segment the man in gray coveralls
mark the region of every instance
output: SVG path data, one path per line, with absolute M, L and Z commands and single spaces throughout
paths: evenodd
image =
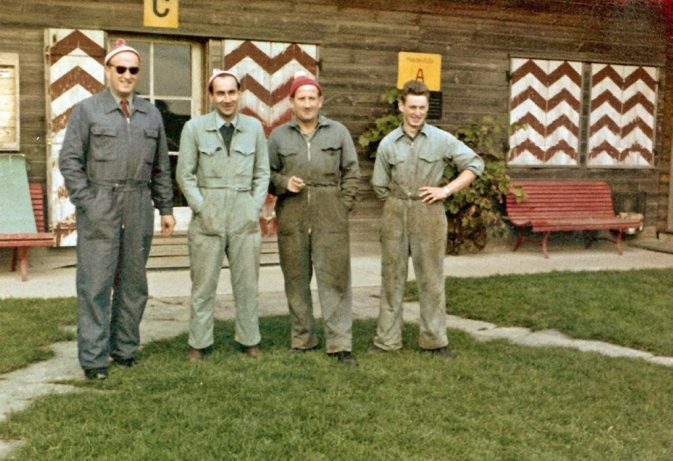
M 447 222 L 443 201 L 467 186 L 483 172 L 484 162 L 473 150 L 447 132 L 425 123 L 429 105 L 429 91 L 423 82 L 413 80 L 405 84 L 397 101 L 403 119 L 402 124 L 386 136 L 379 145 L 372 178 L 372 185 L 377 196 L 384 201 L 381 234 L 382 256 L 382 289 L 376 336 L 370 349 L 373 353 L 402 349 L 402 303 L 407 274 L 409 255 L 413 261 L 419 293 L 420 315 L 419 347 L 445 359 L 453 358 L 448 346 L 443 270 L 443 260 L 446 252 Z M 456 165 L 461 174 L 447 184 L 443 176 L 446 165 L 450 162 Z
M 192 283 L 188 362 L 200 361 L 214 342 L 213 332 L 215 295 L 225 252 L 230 266 L 231 283 L 236 307 L 235 340 L 244 354 L 253 358 L 261 357 L 258 315 L 258 281 L 260 257 L 261 236 L 258 218 L 266 197 L 269 180 L 268 150 L 262 124 L 255 118 L 239 113 L 240 82 L 233 72 L 215 69 L 208 83 L 209 99 L 215 110 L 203 116 L 190 120 L 182 130 L 176 178 L 194 214 L 190 223 L 188 235 Z
M 120 39 L 104 59 L 108 89 L 81 102 L 74 109 L 69 121 L 59 159 L 59 166 L 72 202 L 76 207 L 78 238 L 77 244 L 78 346 L 79 361 L 87 379 L 106 379 L 109 358 L 118 365 L 133 366 L 139 342 L 139 326 L 147 300 L 148 293 L 145 267 L 153 234 L 154 206 L 158 207 L 161 217 L 161 233 L 166 236 L 172 235 L 175 224 L 172 214 L 173 196 L 166 138 L 160 113 L 153 105 L 133 92 L 138 82 L 140 59 L 138 52 Z
M 294 114 L 293 120 L 276 128 L 269 137 L 269 152 L 272 175 L 271 192 L 278 196 L 277 205 L 279 254 L 291 319 L 291 349 L 297 352 L 318 348 L 310 286 L 313 270 L 315 270 L 322 313 L 324 319 L 327 354 L 348 365 L 357 365 L 352 352 L 352 306 L 348 214 L 354 205 L 359 179 L 357 156 L 351 136 L 342 124 L 318 114 L 323 102 L 322 90 L 317 80 L 303 76 L 294 79 L 290 92 L 290 101 Z

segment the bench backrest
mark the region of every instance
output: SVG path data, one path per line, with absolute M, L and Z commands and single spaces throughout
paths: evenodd
M 554 218 L 613 218 L 615 215 L 613 207 L 611 189 L 605 181 L 575 181 L 541 180 L 535 181 L 518 180 L 512 182 L 512 186 L 524 189 L 525 199 L 518 204 L 515 197 L 512 193 L 508 193 L 506 199 L 507 214 L 514 225 L 524 225 L 533 221 Z
M 36 224 L 37 232 L 45 232 L 45 215 L 43 195 L 43 189 L 41 184 L 37 183 L 30 183 L 29 187 L 33 211 L 35 219 Z

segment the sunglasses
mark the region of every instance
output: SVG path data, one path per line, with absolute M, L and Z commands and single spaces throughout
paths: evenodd
M 139 67 L 135 67 L 115 66 L 108 66 L 114 68 L 117 74 L 121 75 L 125 74 L 127 70 L 131 75 L 135 75 L 138 74 L 139 70 L 140 70 Z

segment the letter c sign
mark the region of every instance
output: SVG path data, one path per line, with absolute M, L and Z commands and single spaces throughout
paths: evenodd
M 178 6 L 179 0 L 144 0 L 144 26 L 147 27 L 172 28 L 178 28 Z

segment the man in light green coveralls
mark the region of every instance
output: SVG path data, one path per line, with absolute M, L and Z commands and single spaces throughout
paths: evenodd
M 190 120 L 182 130 L 176 179 L 193 212 L 188 234 L 192 285 L 188 361 L 200 361 L 213 344 L 214 306 L 218 281 L 225 252 L 230 265 L 232 286 L 236 308 L 235 339 L 242 352 L 253 358 L 261 357 L 258 315 L 258 281 L 261 238 L 258 218 L 266 196 L 269 180 L 268 148 L 260 121 L 237 112 L 241 85 L 236 75 L 228 71 L 215 70 L 208 83 L 209 99 L 215 110 L 204 116 Z
M 374 191 L 380 199 L 385 200 L 382 221 L 381 237 L 382 251 L 382 289 L 376 336 L 370 352 L 383 352 L 402 348 L 402 304 L 410 254 L 413 262 L 418 286 L 420 306 L 420 324 L 419 347 L 449 360 L 453 356 L 448 349 L 445 297 L 443 278 L 443 260 L 446 252 L 447 222 L 443 201 L 470 184 L 483 171 L 484 161 L 467 146 L 445 131 L 425 123 L 429 104 L 429 91 L 423 82 L 412 80 L 405 84 L 399 97 L 398 106 L 403 118 L 402 125 L 390 133 L 381 141 L 377 153 L 372 180 Z M 457 166 L 461 174 L 444 186 L 443 172 L 450 161 Z
M 280 260 L 292 324 L 291 347 L 293 351 L 300 352 L 314 349 L 318 347 L 310 286 L 313 270 L 315 270 L 322 313 L 324 321 L 327 353 L 343 363 L 357 365 L 352 352 L 352 306 L 348 214 L 354 205 L 359 179 L 357 156 L 351 136 L 344 125 L 318 114 L 323 102 L 322 90 L 317 80 L 305 76 L 295 78 L 291 86 L 290 101 L 294 114 L 293 120 L 275 129 L 268 140 L 272 177 L 271 192 L 279 197 L 276 206 Z

